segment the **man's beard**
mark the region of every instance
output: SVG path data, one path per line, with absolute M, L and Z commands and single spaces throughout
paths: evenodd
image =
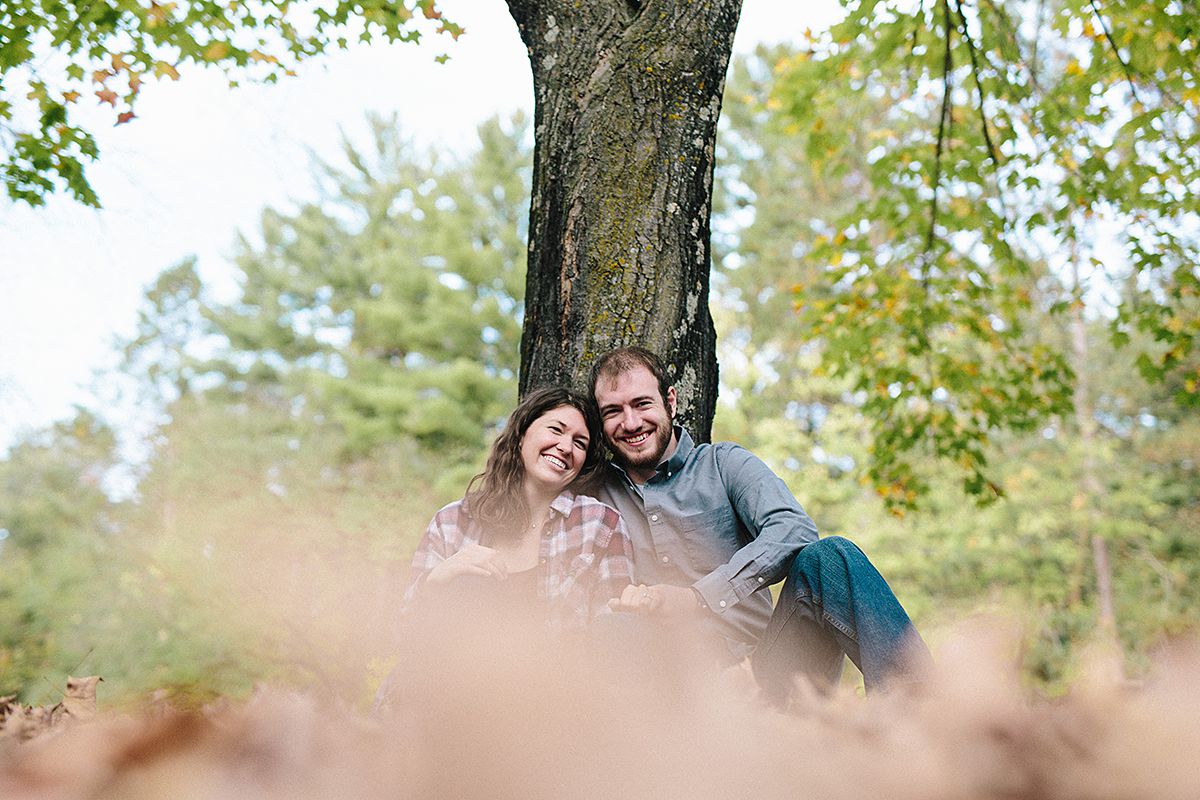
M 631 458 L 623 448 L 622 443 L 608 444 L 615 462 L 619 465 L 627 468 L 650 469 L 657 466 L 670 444 L 673 429 L 672 420 L 663 425 L 657 425 L 650 435 L 649 440 L 654 443 L 652 448 L 642 450 Z

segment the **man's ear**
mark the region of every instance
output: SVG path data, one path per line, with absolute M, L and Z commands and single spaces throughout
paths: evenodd
M 666 395 L 666 401 L 667 409 L 671 418 L 674 419 L 676 411 L 677 401 L 677 394 L 675 389 L 673 386 L 668 388 Z

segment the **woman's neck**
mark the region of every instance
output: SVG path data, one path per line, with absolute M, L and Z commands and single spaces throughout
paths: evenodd
M 529 529 L 535 529 L 540 528 L 544 522 L 551 502 L 556 498 L 558 494 L 551 494 L 527 484 L 523 487 L 526 502 L 529 512 Z

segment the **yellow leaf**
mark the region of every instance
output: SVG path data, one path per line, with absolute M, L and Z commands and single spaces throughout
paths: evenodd
M 174 66 L 164 61 L 159 61 L 155 63 L 154 71 L 155 75 L 160 78 L 165 75 L 173 80 L 179 80 L 179 73 Z
M 229 47 L 227 43 L 218 41 L 211 44 L 204 50 L 203 57 L 207 60 L 212 61 L 216 61 L 225 57 L 229 51 Z
M 1077 60 L 1072 59 L 1067 65 L 1065 69 L 1066 73 L 1069 75 L 1075 76 L 1082 75 L 1084 71 Z

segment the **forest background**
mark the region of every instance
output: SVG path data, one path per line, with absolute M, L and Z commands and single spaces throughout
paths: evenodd
M 235 244 L 236 297 L 217 297 L 189 259 L 168 267 L 146 291 L 135 336 L 121 343 L 122 365 L 108 378 L 139 397 L 142 419 L 157 420 L 132 465 L 104 408 L 90 408 L 14 443 L 0 464 L 0 691 L 16 690 L 27 703 L 52 700 L 66 672 L 101 674 L 117 703 L 158 689 L 182 703 L 245 693 L 259 680 L 318 686 L 353 700 L 365 699 L 392 656 L 395 613 L 408 557 L 433 510 L 459 496 L 516 397 L 532 143 L 529 121 L 518 114 L 487 121 L 470 153 L 413 145 L 393 119 L 372 118 L 370 142 L 347 143 L 342 158 L 312 165 L 318 200 L 263 211 L 258 229 Z M 1006 278 L 1005 291 L 1026 296 L 1021 337 L 1069 355 L 1076 392 L 1025 430 L 986 437 L 989 495 L 965 491 L 962 469 L 932 450 L 912 457 L 925 490 L 912 507 L 898 506 L 870 475 L 878 433 L 866 408 L 877 401 L 825 358 L 839 338 L 803 314 L 800 286 L 820 286 L 830 267 L 828 220 L 871 198 L 872 172 L 890 98 L 860 86 L 817 125 L 807 111 L 812 46 L 805 44 L 762 49 L 734 63 L 725 94 L 714 203 L 712 312 L 718 326 L 722 386 L 713 438 L 738 440 L 767 461 L 787 482 L 826 535 L 848 535 L 872 556 L 924 631 L 983 610 L 1009 610 L 1024 622 L 1023 672 L 1033 687 L 1057 692 L 1071 681 L 1083 648 L 1112 628 L 1135 675 L 1158 643 L 1195 625 L 1200 564 L 1200 430 L 1171 380 L 1148 382 L 1138 356 L 1154 347 L 1117 347 L 1111 308 L 1146 288 L 1104 271 L 1085 292 L 1073 261 L 1048 258 Z M 1111 575 L 1097 574 L 1096 540 L 1105 543 Z M 1111 577 L 1111 610 L 1102 609 L 1098 585 Z M 113 491 L 114 475 L 133 475 L 133 491 Z M 969 207 L 956 222 L 969 230 Z

